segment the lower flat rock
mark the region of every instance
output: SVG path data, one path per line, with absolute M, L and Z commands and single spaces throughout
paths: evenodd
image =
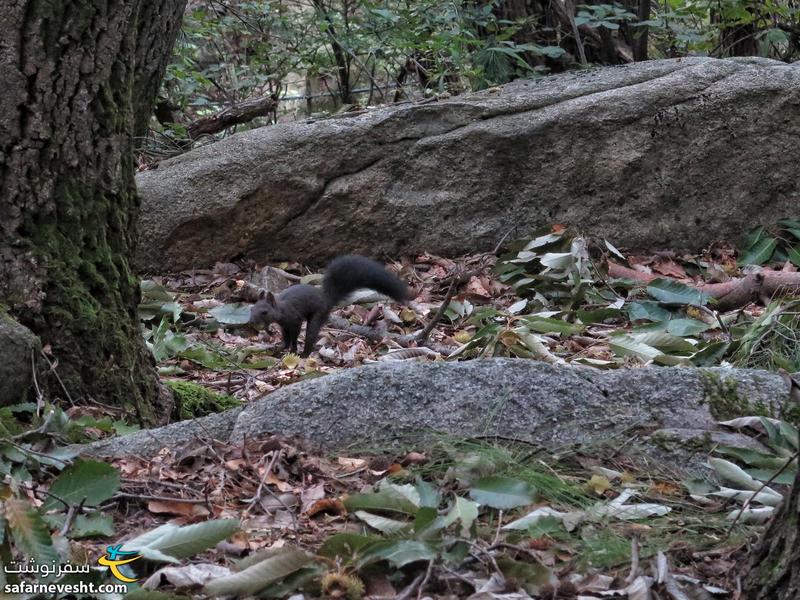
M 654 431 L 693 430 L 700 437 L 715 430 L 717 420 L 765 410 L 777 415 L 789 392 L 778 374 L 753 370 L 657 368 L 599 371 L 582 367 L 556 366 L 520 359 L 487 359 L 455 363 L 381 363 L 343 371 L 288 386 L 241 409 L 94 444 L 87 451 L 94 455 L 117 456 L 128 454 L 151 455 L 163 447 L 180 448 L 198 436 L 234 441 L 271 434 L 302 437 L 326 449 L 353 447 L 383 449 L 407 443 L 419 443 L 445 435 L 456 437 L 497 437 L 522 439 L 552 449 L 602 442 L 616 443 L 636 437 L 646 446 Z M 662 448 L 656 454 L 680 466 L 678 455 Z
M 378 448 L 400 441 L 412 441 L 439 432 L 459 437 L 486 436 L 514 437 L 552 447 L 595 442 L 621 435 L 635 427 L 713 429 L 716 418 L 725 418 L 757 408 L 770 408 L 777 413 L 782 400 L 789 396 L 785 385 L 779 375 L 753 370 L 654 368 L 607 371 L 554 365 L 519 359 L 488 359 L 456 363 L 383 363 L 345 371 L 286 387 L 243 409 L 231 433 L 234 441 L 271 432 L 298 435 L 327 447 L 354 445 Z

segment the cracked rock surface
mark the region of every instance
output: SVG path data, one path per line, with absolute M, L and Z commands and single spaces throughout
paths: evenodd
M 142 204 L 137 264 L 142 271 L 161 271 L 210 266 L 215 262 L 250 256 L 260 262 L 286 260 L 319 263 L 339 254 L 356 252 L 378 257 L 426 252 L 450 254 L 489 250 L 510 230 L 512 239 L 529 236 L 533 229 L 561 222 L 629 249 L 696 250 L 717 239 L 736 239 L 752 227 L 791 213 L 800 199 L 800 185 L 793 157 L 800 134 L 800 66 L 762 59 L 719 60 L 699 57 L 646 62 L 563 74 L 539 80 L 522 80 L 491 90 L 423 104 L 406 104 L 313 122 L 289 123 L 246 131 L 175 158 L 137 176 Z
M 327 450 L 353 447 L 377 450 L 403 446 L 423 449 L 443 434 L 459 438 L 496 436 L 528 441 L 551 450 L 602 443 L 643 452 L 679 470 L 696 469 L 708 454 L 697 449 L 718 440 L 730 445 L 740 436 L 742 444 L 752 448 L 752 439 L 716 426 L 715 421 L 748 414 L 755 408 L 778 414 L 789 393 L 780 375 L 763 371 L 726 369 L 650 368 L 609 371 L 553 365 L 529 360 L 497 358 L 464 362 L 413 363 L 380 363 L 347 370 L 287 386 L 246 407 L 199 419 L 94 444 L 90 450 L 92 454 L 118 456 L 128 454 L 153 455 L 163 447 L 179 448 L 200 436 L 235 441 L 271 434 L 302 437 Z M 697 456 L 694 464 L 687 463 L 687 456 Z

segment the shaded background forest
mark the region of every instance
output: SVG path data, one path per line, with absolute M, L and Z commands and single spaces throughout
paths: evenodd
M 568 70 L 654 59 L 699 55 L 718 57 L 757 56 L 792 62 L 800 52 L 800 3 L 795 0 L 627 0 L 623 2 L 578 4 L 565 0 L 490 0 L 486 1 L 390 0 L 274 0 L 236 1 L 198 0 L 188 3 L 178 41 L 161 90 L 156 112 L 159 125 L 150 131 L 146 144 L 145 161 L 176 154 L 210 135 L 359 108 L 483 89 L 519 78 L 534 78 Z

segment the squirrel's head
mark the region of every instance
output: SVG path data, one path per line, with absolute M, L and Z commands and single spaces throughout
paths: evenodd
M 262 290 L 259 294 L 259 299 L 251 308 L 249 322 L 253 324 L 261 323 L 265 325 L 268 325 L 276 320 L 278 311 L 275 297 L 272 293 Z

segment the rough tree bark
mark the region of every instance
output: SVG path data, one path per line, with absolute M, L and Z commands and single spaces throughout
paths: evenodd
M 747 600 L 795 600 L 800 597 L 800 472 L 798 472 L 790 496 L 782 505 L 751 557 L 751 568 L 745 580 L 745 588 Z
M 100 3 L 75 0 L 20 0 L 5 4 L 0 23 L 0 79 L 3 83 L 0 105 L 0 304 L 51 347 L 60 376 L 73 397 L 89 397 L 130 408 L 145 423 L 166 417 L 168 399 L 160 393 L 152 361 L 142 341 L 136 316 L 139 287 L 129 262 L 135 241 L 136 216 L 139 204 L 135 189 L 132 135 L 144 132 L 180 23 L 185 0 L 109 0 Z

